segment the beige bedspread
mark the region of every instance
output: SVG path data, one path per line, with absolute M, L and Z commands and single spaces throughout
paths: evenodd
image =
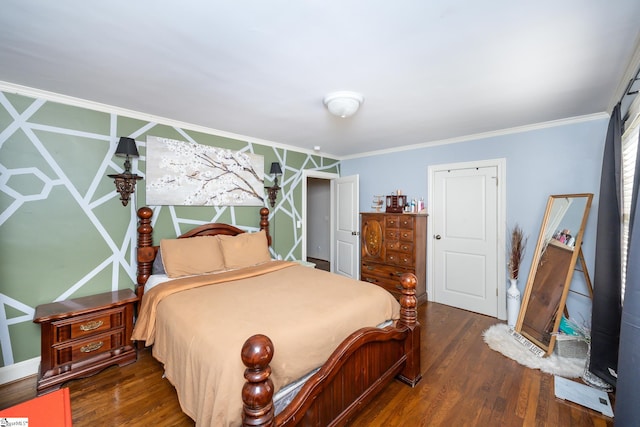
M 400 306 L 390 293 L 377 286 L 290 262 L 273 262 L 265 265 L 236 272 L 181 279 L 156 286 L 144 295 L 140 314 L 134 330 L 134 339 L 154 343 L 153 354 L 165 367 L 166 376 L 176 388 L 183 411 L 196 420 L 198 426 L 240 425 L 242 407 L 241 392 L 244 368 L 240 356 L 242 345 L 249 336 L 260 333 L 270 336 L 276 349 L 271 365 L 275 391 L 323 364 L 338 344 L 354 331 L 365 326 L 373 327 L 389 319 L 398 319 Z M 233 281 L 222 281 L 234 277 Z

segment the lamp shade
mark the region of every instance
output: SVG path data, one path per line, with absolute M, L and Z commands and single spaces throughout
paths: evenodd
M 363 103 L 364 99 L 362 95 L 354 92 L 346 91 L 341 91 L 337 92 L 331 93 L 324 97 L 323 102 L 331 114 L 343 118 L 349 117 L 356 113 L 362 103 Z
M 274 175 L 280 175 L 282 174 L 282 170 L 280 165 L 279 162 L 272 162 L 270 169 L 270 174 Z
M 118 144 L 115 154 L 118 156 L 123 157 L 130 156 L 134 157 L 138 157 L 139 155 L 135 141 L 133 138 L 121 137 Z

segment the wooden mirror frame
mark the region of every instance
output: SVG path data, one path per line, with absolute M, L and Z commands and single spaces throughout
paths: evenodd
M 515 329 L 519 333 L 546 352 L 547 356 L 551 354 L 555 345 L 556 337 L 554 333 L 558 331 L 577 260 L 582 256 L 582 240 L 593 196 L 590 192 L 577 194 L 551 195 L 548 200 L 524 293 L 521 307 Z M 585 202 L 579 229 L 574 237 L 575 241 L 573 248 L 549 237 L 559 228 L 563 227 L 562 220 L 568 208 L 559 217 L 553 207 L 555 200 L 567 200 L 571 198 L 584 198 Z M 556 224 L 551 224 L 552 219 Z M 555 219 L 551 217 L 555 214 Z

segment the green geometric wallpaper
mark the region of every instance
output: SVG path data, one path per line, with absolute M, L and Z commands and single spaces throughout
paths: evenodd
M 123 208 L 113 182 L 107 175 L 123 171 L 123 159 L 113 155 L 120 136 L 135 137 L 141 157 L 132 160 L 132 172 L 145 176 L 146 136 L 157 136 L 263 155 L 267 174 L 271 163 L 279 160 L 283 169 L 276 209 L 271 214 L 271 231 L 274 236 L 272 256 L 284 259 L 299 259 L 302 253 L 300 230 L 295 226 L 302 213 L 302 171 L 308 169 L 339 173 L 339 160 L 272 146 L 265 145 L 123 116 L 113 112 L 96 110 L 0 91 L 0 366 L 8 366 L 40 355 L 40 329 L 32 321 L 35 308 L 39 304 L 125 288 L 133 288 L 135 280 L 136 209 L 145 205 L 145 183 L 139 180 L 129 205 Z M 152 206 L 155 244 L 162 238 L 171 238 L 197 225 L 208 222 L 227 222 L 247 230 L 257 230 L 259 225 L 259 207 L 222 207 Z M 265 185 L 272 185 L 272 177 L 265 175 Z

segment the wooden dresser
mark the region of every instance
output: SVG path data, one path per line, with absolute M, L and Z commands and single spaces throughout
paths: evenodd
M 384 213 L 361 213 L 361 280 L 376 284 L 384 288 L 399 298 L 401 296 L 399 279 L 402 274 L 409 272 L 415 274 L 418 280 L 416 290 L 416 294 L 419 303 L 427 302 L 426 285 L 426 247 L 427 215 L 422 214 Z
M 117 364 L 121 366 L 134 362 L 137 358 L 136 350 L 131 340 L 133 326 L 134 306 L 138 299 L 132 290 L 127 289 L 41 305 L 36 308 L 33 322 L 41 324 L 41 362 L 37 385 L 38 395 L 59 389 L 63 382 L 73 379 L 89 376 L 111 365 Z

